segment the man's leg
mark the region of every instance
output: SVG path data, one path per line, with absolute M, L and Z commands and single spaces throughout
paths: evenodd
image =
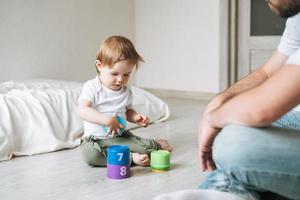
M 212 189 L 231 192 L 243 196 L 247 199 L 259 199 L 259 192 L 270 191 L 292 199 L 300 199 L 300 136 L 299 131 L 274 127 L 262 128 L 254 128 L 237 125 L 229 125 L 224 128 L 217 137 L 214 143 L 213 157 L 218 169 L 211 173 L 201 187 L 204 189 Z
M 298 111 L 291 111 L 289 112 L 274 122 L 273 121 L 272 126 L 291 129 L 295 130 L 299 130 L 300 130 L 300 116 L 300 112 Z M 300 131 L 299 131 L 299 135 L 300 133 Z

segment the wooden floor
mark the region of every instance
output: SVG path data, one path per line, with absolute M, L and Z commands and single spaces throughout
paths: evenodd
M 195 189 L 203 179 L 204 174 L 200 172 L 197 154 L 197 125 L 206 104 L 206 102 L 178 99 L 165 99 L 170 106 L 171 116 L 169 120 L 163 123 L 154 124 L 146 128 L 139 128 L 131 131 L 139 136 L 151 138 L 165 138 L 173 145 L 174 149 L 171 160 L 172 167 L 169 171 L 161 173 L 153 172 L 149 168 L 137 167 L 132 167 L 132 177 L 122 180 L 114 180 L 106 178 L 106 168 L 91 168 L 82 161 L 79 148 L 38 155 L 15 158 L 9 161 L 0 162 L 0 200 L 58 200 L 62 199 L 69 200 L 90 200 L 94 199 L 105 200 L 148 200 L 161 193 L 175 191 L 183 189 Z

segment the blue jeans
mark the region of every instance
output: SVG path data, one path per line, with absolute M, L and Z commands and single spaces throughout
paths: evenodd
M 291 111 L 275 122 L 271 126 L 264 128 L 256 128 L 238 125 L 229 125 L 222 129 L 222 130 L 216 138 L 213 148 L 213 158 L 217 166 L 216 170 L 208 174 L 205 181 L 198 187 L 202 189 L 210 189 L 224 191 L 234 193 L 248 200 L 259 200 L 262 193 L 267 191 L 278 194 L 289 199 L 300 199 L 300 112 L 295 111 Z

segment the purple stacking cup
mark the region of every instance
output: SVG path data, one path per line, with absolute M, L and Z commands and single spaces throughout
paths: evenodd
M 114 145 L 107 148 L 107 176 L 112 179 L 123 179 L 127 178 L 131 176 L 130 163 L 130 152 L 128 146 L 122 145 Z
M 123 179 L 127 178 L 131 176 L 130 165 L 131 164 L 125 165 L 114 165 L 107 163 L 107 175 L 109 178 L 116 179 Z

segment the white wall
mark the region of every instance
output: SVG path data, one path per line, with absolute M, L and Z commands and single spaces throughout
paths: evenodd
M 225 59 L 220 59 L 220 39 L 221 31 L 220 0 L 209 1 L 203 0 L 70 0 L 0 0 L 0 82 L 13 79 L 40 78 L 46 78 L 83 81 L 95 76 L 94 64 L 95 54 L 99 44 L 105 37 L 112 35 L 123 35 L 130 38 L 136 45 L 137 49 L 147 62 L 142 64 L 134 80 L 138 86 L 151 88 L 215 93 L 219 91 L 220 62 Z
M 46 78 L 70 80 L 85 80 L 91 77 L 95 76 L 94 63 L 96 51 L 100 43 L 105 37 L 116 34 L 125 36 L 134 39 L 134 4 L 133 0 L 0 0 L 0 82 L 13 79 L 38 78 Z
M 215 92 L 219 91 L 220 48 L 220 35 L 222 34 L 220 28 L 220 0 L 209 1 L 205 0 L 135 0 L 135 30 L 136 46 L 141 55 L 145 58 L 146 63 L 142 64 L 136 75 L 136 84 L 142 87 L 160 89 L 181 90 L 186 91 Z

